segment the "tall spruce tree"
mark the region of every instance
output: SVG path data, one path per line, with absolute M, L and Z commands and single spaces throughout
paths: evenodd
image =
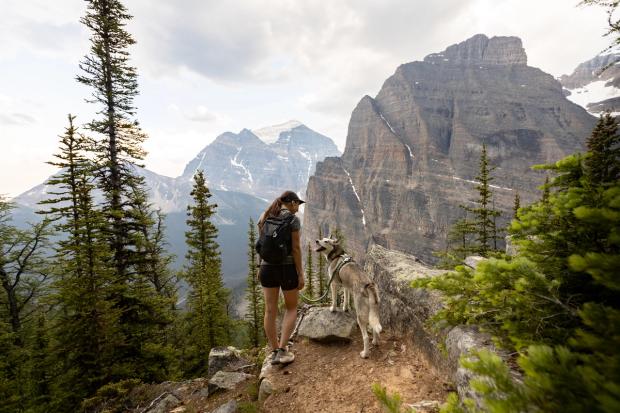
M 76 80 L 92 88 L 92 99 L 86 100 L 98 106 L 97 117 L 86 125 L 95 137 L 94 151 L 96 166 L 97 185 L 103 195 L 102 212 L 106 223 L 105 232 L 110 252 L 109 266 L 113 268 L 115 284 L 111 298 L 121 315 L 119 324 L 124 337 L 117 349 L 116 356 L 119 363 L 124 365 L 125 373 L 119 373 L 119 378 L 138 377 L 148 381 L 162 381 L 168 376 L 169 348 L 162 341 L 161 330 L 171 322 L 164 303 L 166 298 L 158 295 L 149 280 L 149 274 L 143 271 L 150 267 L 144 264 L 152 251 L 144 247 L 149 242 L 144 239 L 145 227 L 153 224 L 143 210 L 149 207 L 146 201 L 143 179 L 136 174 L 136 167 L 146 154 L 141 146 L 146 137 L 135 118 L 134 98 L 138 93 L 136 69 L 129 64 L 129 47 L 135 43 L 132 37 L 124 28 L 131 17 L 120 0 L 88 0 L 87 13 L 80 21 L 91 31 L 91 51 L 80 64 L 81 73 Z
M 620 169 L 618 165 L 620 162 L 620 136 L 618 133 L 618 124 L 615 118 L 609 112 L 605 112 L 600 118 L 593 132 L 587 141 L 587 145 L 589 156 L 585 161 L 585 166 L 588 171 L 588 175 L 591 181 L 596 184 L 613 185 L 620 177 Z
M 227 330 L 230 324 L 227 315 L 227 308 L 229 293 L 223 286 L 221 271 L 221 262 L 218 243 L 216 239 L 218 231 L 212 220 L 218 205 L 209 202 L 212 195 L 206 185 L 206 181 L 202 171 L 198 171 L 194 177 L 194 184 L 191 193 L 193 205 L 188 206 L 188 216 L 187 223 L 189 230 L 185 233 L 188 250 L 186 257 L 188 262 L 184 275 L 190 287 L 188 299 L 189 306 L 188 313 L 188 342 L 189 348 L 185 356 L 186 362 L 185 373 L 190 375 L 206 373 L 208 354 L 212 347 L 224 344 L 227 336 Z
M 473 215 L 473 220 L 476 230 L 475 236 L 476 236 L 475 252 L 484 257 L 488 256 L 488 253 L 496 249 L 496 241 L 498 237 L 495 222 L 495 218 L 500 215 L 500 212 L 494 209 L 493 204 L 492 192 L 490 189 L 490 184 L 493 179 L 491 175 L 493 168 L 490 167 L 487 153 L 486 144 L 483 144 L 479 165 L 479 172 L 475 179 L 478 182 L 476 186 L 479 196 L 476 202 L 477 206 L 473 207 L 463 206 L 462 208 Z
M 61 169 L 59 173 L 49 180 L 51 198 L 40 202 L 48 209 L 40 211 L 55 223 L 55 228 L 64 238 L 57 242 L 54 260 L 54 272 L 53 293 L 50 298 L 56 311 L 51 323 L 53 344 L 51 353 L 60 367 L 55 382 L 52 401 L 48 407 L 49 411 L 67 411 L 76 409 L 84 398 L 93 394 L 99 387 L 116 378 L 123 366 L 114 363 L 114 355 L 120 338 L 118 328 L 119 312 L 112 301 L 114 280 L 108 264 L 111 256 L 105 234 L 106 223 L 103 216 L 94 204 L 92 193 L 94 189 L 93 178 L 93 166 L 86 156 L 92 142 L 73 125 L 74 116 L 68 115 L 69 125 L 60 139 L 59 151 L 55 156 L 56 160 L 47 162 Z
M 518 212 L 521 206 L 520 205 L 520 196 L 518 192 L 516 192 L 515 195 L 513 207 L 513 219 L 517 219 L 518 217 Z
M 258 259 L 255 247 L 257 236 L 254 220 L 250 218 L 248 233 L 248 271 L 246 293 L 246 299 L 248 306 L 245 316 L 248 324 L 248 343 L 250 347 L 260 347 L 264 341 L 263 329 L 264 309 L 264 303 L 262 289 L 258 277 Z

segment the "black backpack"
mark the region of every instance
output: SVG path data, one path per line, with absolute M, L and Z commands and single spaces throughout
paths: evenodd
M 273 264 L 279 264 L 283 262 L 287 256 L 291 254 L 292 248 L 291 225 L 295 216 L 291 214 L 286 216 L 271 217 L 267 218 L 263 223 L 259 238 L 255 246 L 256 250 L 262 259 L 268 263 Z

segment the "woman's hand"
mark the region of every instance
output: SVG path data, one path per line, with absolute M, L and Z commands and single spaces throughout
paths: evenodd
M 299 275 L 298 278 L 298 285 L 297 289 L 300 290 L 302 290 L 305 286 L 305 281 L 303 275 Z

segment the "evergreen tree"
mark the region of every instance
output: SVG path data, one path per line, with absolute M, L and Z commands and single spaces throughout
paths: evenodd
M 443 252 L 437 252 L 433 254 L 441 259 L 437 265 L 438 268 L 451 269 L 463 263 L 466 257 L 476 252 L 475 244 L 474 246 L 476 229 L 475 223 L 469 220 L 466 212 L 465 217 L 455 222 L 449 230 L 447 236 L 446 250 Z
M 248 335 L 250 347 L 260 347 L 264 341 L 263 330 L 264 306 L 262 290 L 258 276 L 258 259 L 255 247 L 257 238 L 257 235 L 254 221 L 250 217 L 248 235 L 248 271 L 246 293 L 246 298 L 248 305 L 245 316 L 248 323 Z
M 495 223 L 495 218 L 501 214 L 492 207 L 493 203 L 492 193 L 490 189 L 490 184 L 493 179 L 491 175 L 492 169 L 489 165 L 486 146 L 487 145 L 483 144 L 479 166 L 480 170 L 476 178 L 479 197 L 476 201 L 477 207 L 461 207 L 466 211 L 472 213 L 474 222 L 476 229 L 476 243 L 475 252 L 484 257 L 488 256 L 489 252 L 496 250 L 497 230 Z
M 309 242 L 307 248 L 306 266 L 305 264 L 306 277 L 305 290 L 308 297 L 314 297 L 315 293 L 315 289 L 314 289 L 316 281 L 315 280 L 315 275 L 313 263 L 313 257 L 312 255 L 313 251 Z
M 587 141 L 587 145 L 589 156 L 585 161 L 585 166 L 588 171 L 588 175 L 592 182 L 599 185 L 612 185 L 620 179 L 620 169 L 617 167 L 620 162 L 620 136 L 618 133 L 618 124 L 614 117 L 607 111 L 605 114 L 601 116 L 593 132 Z
M 516 219 L 518 218 L 518 211 L 520 208 L 520 196 L 518 192 L 516 192 L 515 195 L 513 209 L 513 218 Z
M 53 293 L 50 298 L 57 314 L 51 322 L 53 344 L 51 352 L 59 366 L 53 390 L 53 399 L 49 411 L 66 411 L 76 409 L 82 399 L 92 394 L 102 385 L 122 374 L 123 366 L 113 360 L 120 337 L 117 325 L 120 316 L 112 300 L 114 279 L 108 265 L 111 256 L 105 236 L 105 221 L 101 212 L 97 210 L 92 198 L 94 187 L 92 174 L 93 166 L 86 157 L 91 141 L 78 132 L 73 123 L 74 117 L 69 114 L 69 125 L 60 140 L 59 152 L 55 156 L 56 160 L 47 162 L 59 168 L 61 172 L 47 182 L 55 189 L 50 191 L 52 197 L 40 203 L 49 208 L 41 212 L 54 221 L 56 230 L 64 235 L 64 239 L 57 242 L 54 263 Z
M 208 188 L 202 171 L 198 171 L 194 177 L 194 184 L 191 194 L 194 204 L 188 207 L 188 217 L 187 224 L 189 228 L 185 235 L 188 252 L 186 256 L 188 262 L 184 275 L 191 289 L 188 299 L 189 304 L 188 317 L 188 342 L 189 348 L 185 357 L 187 366 L 183 371 L 191 375 L 206 373 L 207 357 L 212 347 L 224 344 L 227 336 L 227 329 L 230 323 L 227 317 L 228 290 L 223 287 L 221 272 L 221 260 L 216 239 L 217 235 L 217 229 L 212 221 L 217 205 L 209 202 L 211 194 Z
M 36 326 L 31 315 L 37 313 L 40 305 L 38 301 L 44 293 L 49 274 L 44 258 L 48 234 L 48 221 L 33 225 L 29 230 L 19 230 L 11 224 L 11 211 L 14 205 L 0 196 L 0 350 L 0 401 L 0 412 L 24 411 L 33 404 L 32 400 L 44 395 L 35 393 L 40 390 L 47 393 L 47 378 L 43 377 L 44 383 L 34 368 L 37 364 L 32 359 L 37 356 L 36 347 Z
M 115 354 L 119 364 L 125 365 L 118 378 L 139 377 L 148 381 L 162 381 L 168 376 L 169 349 L 162 341 L 162 331 L 166 331 L 171 320 L 166 303 L 167 298 L 158 294 L 152 284 L 148 271 L 153 265 L 144 264 L 149 261 L 153 250 L 144 236 L 152 222 L 145 210 L 149 207 L 145 197 L 144 180 L 136 174 L 137 163 L 144 158 L 145 153 L 141 146 L 146 137 L 135 118 L 134 97 L 138 94 L 136 69 L 129 64 L 129 47 L 135 43 L 132 37 L 124 28 L 131 17 L 120 0 L 88 0 L 87 13 L 80 21 L 91 31 L 91 51 L 80 64 L 81 73 L 76 80 L 92 88 L 92 99 L 86 101 L 98 105 L 97 118 L 85 125 L 95 136 L 94 148 L 97 184 L 103 195 L 102 213 L 106 223 L 104 228 L 110 252 L 109 265 L 113 270 L 115 284 L 110 299 L 120 313 L 119 325 L 123 336 Z M 160 263 L 167 259 L 159 257 Z

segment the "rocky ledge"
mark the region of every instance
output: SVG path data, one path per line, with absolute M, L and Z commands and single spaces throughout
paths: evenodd
M 474 373 L 458 365 L 460 358 L 467 355 L 473 350 L 486 348 L 506 359 L 507 354 L 494 346 L 490 336 L 481 332 L 474 326 L 465 326 L 447 327 L 438 332 L 431 329 L 426 322 L 443 307 L 442 295 L 435 291 L 411 287 L 411 282 L 416 279 L 439 276 L 446 271 L 430 269 L 413 256 L 374 245 L 368 253 L 365 266 L 365 270 L 379 286 L 381 299 L 380 314 L 382 325 L 395 331 L 402 331 L 410 337 L 414 345 L 422 351 L 437 370 L 451 379 L 461 398 L 472 398 L 478 402 L 479 398 L 469 385 Z

